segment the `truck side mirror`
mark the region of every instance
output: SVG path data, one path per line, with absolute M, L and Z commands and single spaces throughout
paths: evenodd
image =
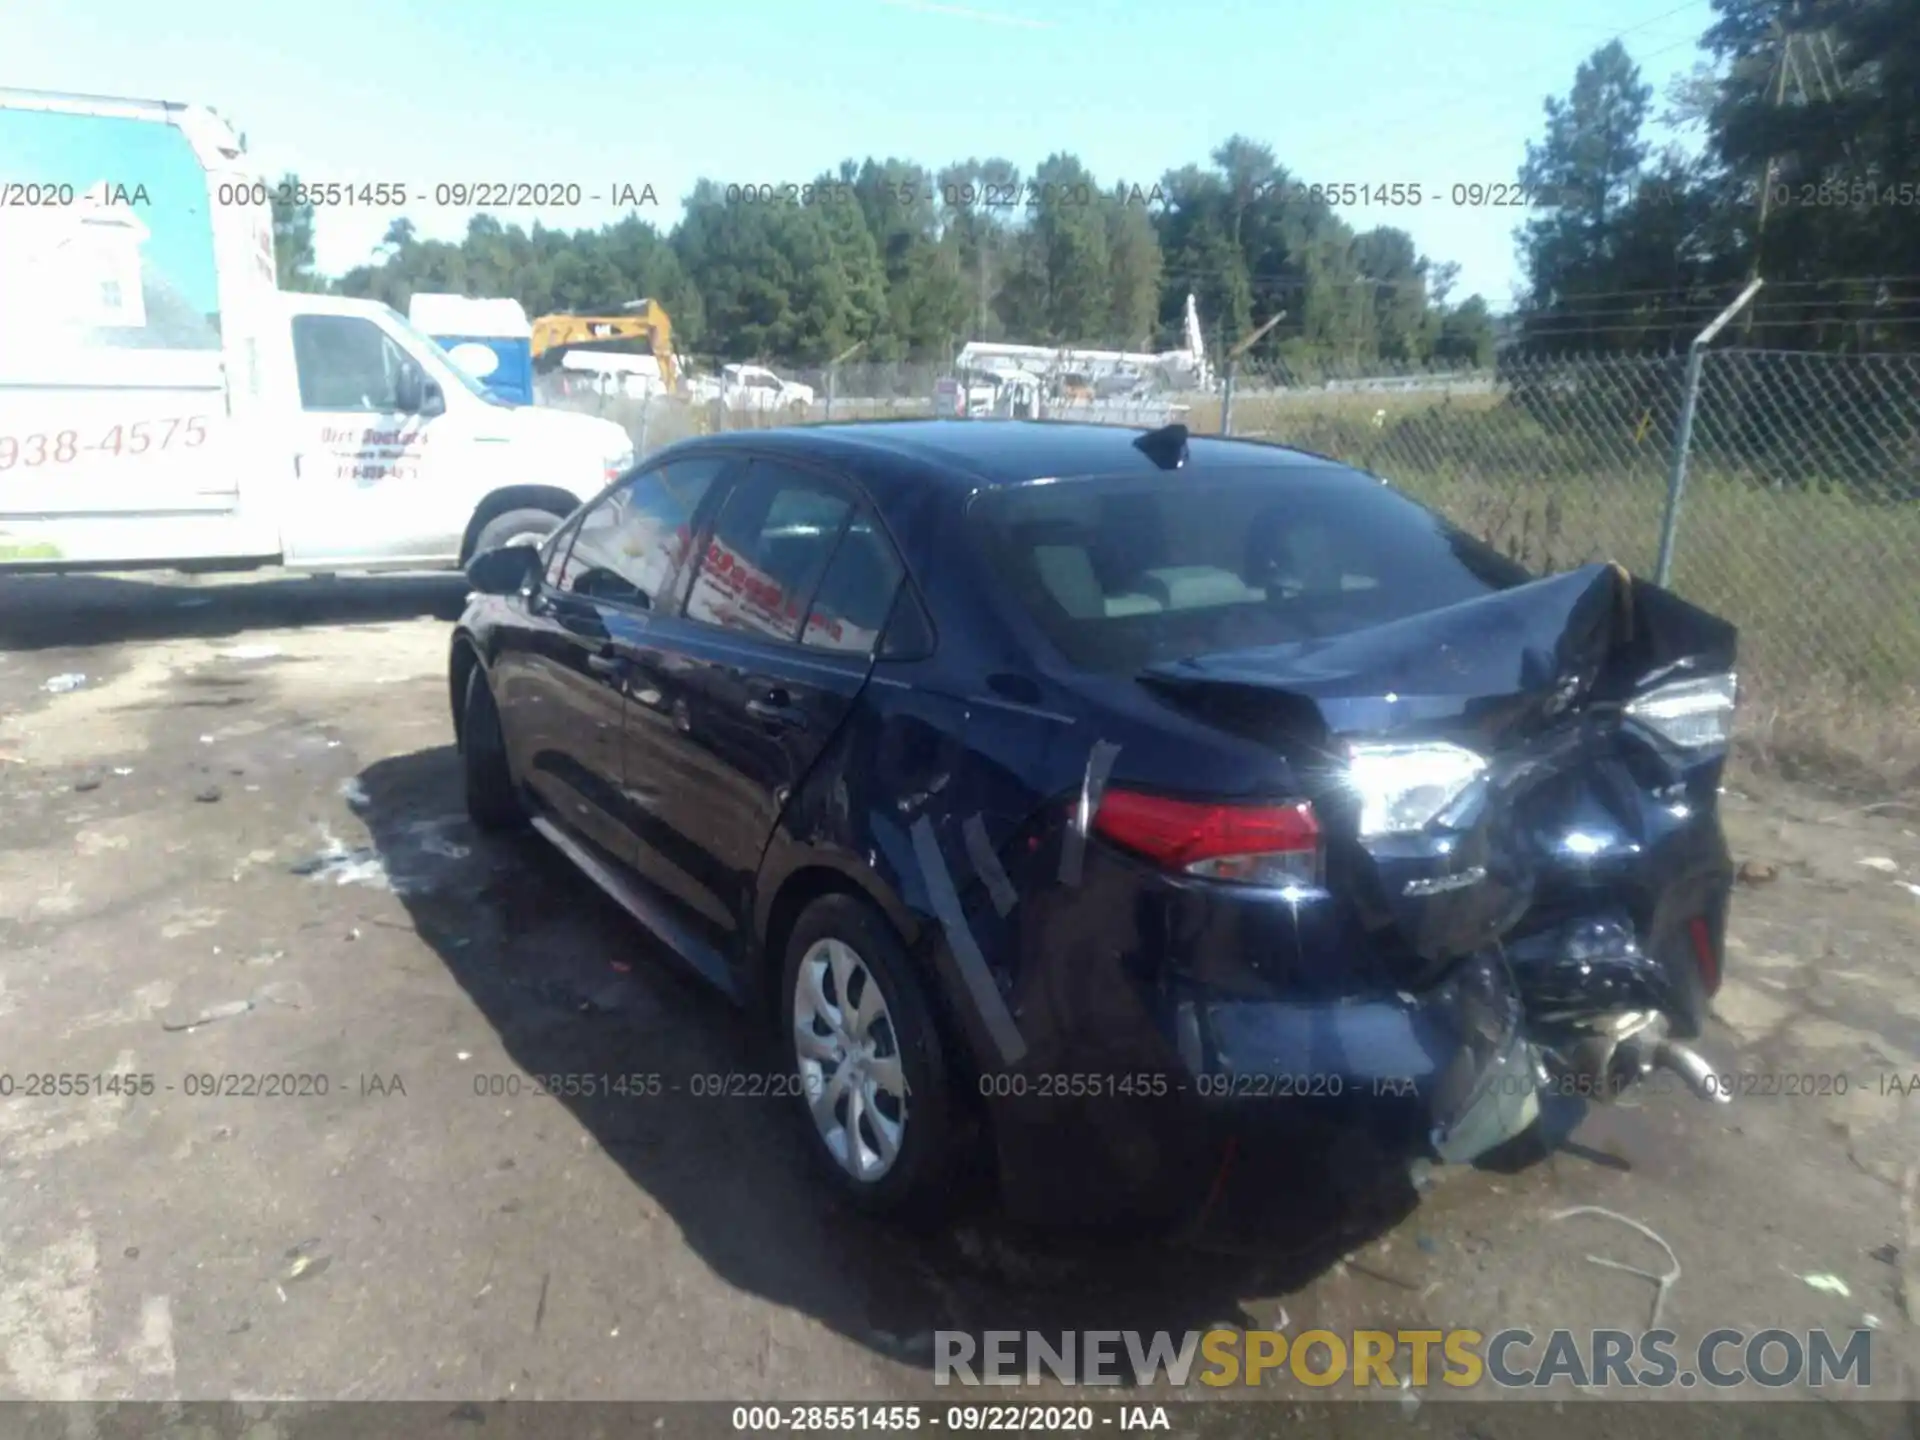
M 397 412 L 403 414 L 419 414 L 423 405 L 425 396 L 425 377 L 415 365 L 403 364 L 394 380 L 394 401 Z
M 399 413 L 427 417 L 439 415 L 445 412 L 445 398 L 441 386 L 416 365 L 406 365 L 395 378 L 395 403 Z

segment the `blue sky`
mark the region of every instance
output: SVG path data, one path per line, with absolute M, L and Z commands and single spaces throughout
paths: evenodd
M 1266 142 L 1300 179 L 1333 182 L 1415 182 L 1428 188 L 1421 207 L 1347 210 L 1354 225 L 1400 224 L 1429 256 L 1462 264 L 1461 286 L 1503 306 L 1516 279 L 1513 210 L 1477 209 L 1434 198 L 1456 182 L 1508 182 L 1543 125 L 1543 98 L 1565 93 L 1582 58 L 1618 32 L 1656 90 L 1656 112 L 1668 80 L 1700 58 L 1694 43 L 1713 17 L 1707 0 L 1350 0 L 1309 5 L 1296 0 L 836 0 L 469 0 L 459 5 L 387 0 L 244 6 L 213 0 L 8 0 L 0 84 L 208 103 L 244 128 L 259 166 L 317 181 L 396 182 L 430 195 L 435 182 L 553 181 L 605 196 L 617 184 L 652 185 L 661 203 L 640 213 L 666 229 L 696 178 L 743 184 L 803 180 L 849 156 L 892 155 L 932 164 L 1001 154 L 1028 170 L 1055 150 L 1076 152 L 1101 182 L 1150 182 L 1239 132 Z M 392 212 L 323 211 L 316 236 L 321 268 L 333 274 L 368 257 Z M 405 211 L 426 236 L 457 238 L 468 212 L 413 202 Z M 503 216 L 560 225 L 603 224 L 617 212 L 594 204 Z

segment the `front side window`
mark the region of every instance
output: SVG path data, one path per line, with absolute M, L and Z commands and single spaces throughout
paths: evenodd
M 581 517 L 573 543 L 558 573 L 556 588 L 583 597 L 646 608 L 662 604 L 691 545 L 693 517 L 712 482 L 728 462 L 720 458 L 694 457 L 646 470 L 599 501 Z
M 361 317 L 337 315 L 297 315 L 292 321 L 292 331 L 302 408 L 311 411 L 389 414 L 398 412 L 401 376 L 420 367 L 379 325 Z
M 545 562 L 543 568 L 546 585 L 552 589 L 562 589 L 564 568 L 578 527 L 577 523 L 567 525 L 558 530 L 545 542 Z
M 389 414 L 401 411 L 399 395 L 403 375 L 420 372 L 417 362 L 381 327 L 364 318 L 340 315 L 299 315 L 291 322 L 302 407 L 311 411 Z
M 839 542 L 851 505 L 846 497 L 816 477 L 775 463 L 755 461 L 746 478 L 725 500 L 689 595 L 686 613 L 691 619 L 764 638 L 792 641 L 799 636 L 804 612 Z

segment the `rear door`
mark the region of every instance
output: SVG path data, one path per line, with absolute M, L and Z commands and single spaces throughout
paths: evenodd
M 769 459 L 755 459 L 721 502 L 679 618 L 655 617 L 635 685 L 650 701 L 633 709 L 629 729 L 630 774 L 656 776 L 667 848 L 652 857 L 676 893 L 723 944 L 744 922 L 761 856 L 781 810 L 847 716 L 869 675 L 875 645 L 905 571 L 874 511 L 852 488 L 825 474 Z

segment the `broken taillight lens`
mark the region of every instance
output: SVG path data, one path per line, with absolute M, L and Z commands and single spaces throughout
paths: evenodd
M 1662 685 L 1634 699 L 1626 707 L 1627 716 L 1678 748 L 1689 750 L 1709 749 L 1726 745 L 1731 737 L 1738 692 L 1737 678 L 1732 672 L 1685 679 Z
M 1400 744 L 1356 744 L 1350 747 L 1346 777 L 1348 786 L 1360 802 L 1359 831 L 1363 840 L 1418 833 L 1447 814 L 1488 770 L 1484 757 L 1448 742 Z
M 1321 871 L 1321 831 L 1311 803 L 1243 804 L 1192 801 L 1113 788 L 1103 796 L 1092 826 L 1101 836 L 1122 847 L 1184 874 L 1254 886 L 1282 887 L 1318 884 Z

